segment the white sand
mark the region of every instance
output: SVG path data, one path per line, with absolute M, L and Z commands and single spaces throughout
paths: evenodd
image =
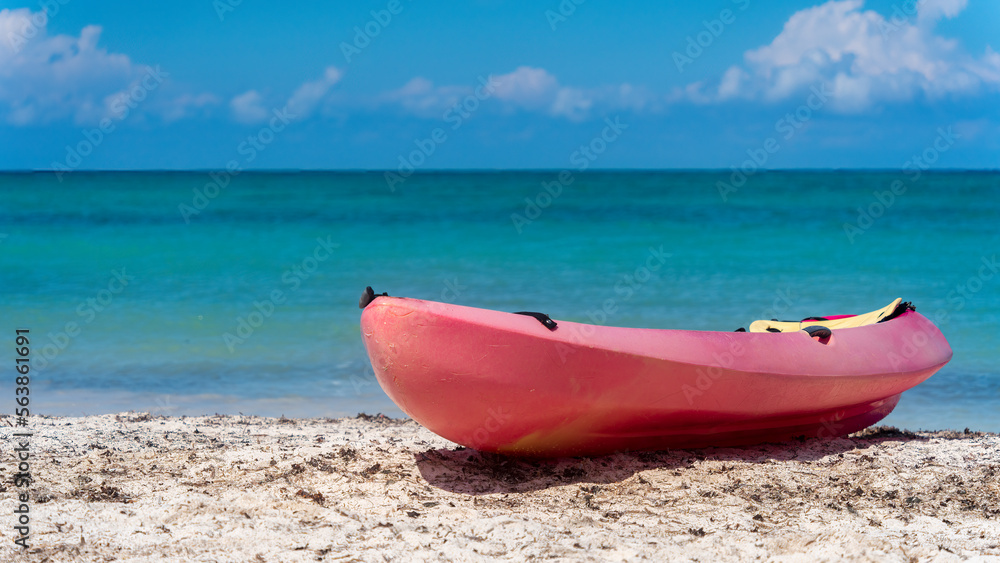
M 973 557 L 1000 562 L 1000 436 L 989 434 L 871 432 L 862 437 L 739 448 L 620 454 L 600 458 L 522 461 L 460 449 L 410 421 L 372 418 L 284 420 L 236 416 L 168 418 L 131 413 L 77 418 L 33 417 L 32 549 L 22 557 L 34 561 L 285 561 L 487 560 L 704 561 L 726 560 L 820 561 L 824 560 L 957 561 Z M 4 522 L 13 522 L 12 418 L 0 419 L 5 447 L 0 502 Z M 15 559 L 12 524 L 2 525 L 0 560 Z

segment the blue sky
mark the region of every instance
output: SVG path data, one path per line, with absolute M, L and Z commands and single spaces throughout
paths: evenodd
M 29 2 L 0 2 L 0 169 L 220 169 L 225 167 L 331 169 L 580 168 L 581 146 L 587 166 L 598 168 L 732 168 L 754 157 L 763 168 L 898 168 L 948 137 L 947 150 L 936 152 L 934 168 L 1000 168 L 1000 44 L 1000 3 L 986 0 L 846 0 L 821 3 L 749 0 L 615 3 L 593 0 L 427 2 L 419 0 L 281 3 L 246 0 L 181 0 L 149 6 L 128 1 L 37 0 Z

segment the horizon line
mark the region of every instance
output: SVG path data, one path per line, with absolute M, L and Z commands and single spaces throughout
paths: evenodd
M 590 168 L 583 170 L 561 167 L 551 168 L 453 168 L 425 169 L 413 171 L 409 175 L 453 173 L 548 173 L 569 171 L 575 174 L 602 173 L 726 173 L 738 171 L 731 168 Z M 0 174 L 79 174 L 102 173 L 200 173 L 227 172 L 226 168 L 156 168 L 86 169 L 65 171 L 50 169 L 29 169 L 0 169 Z M 381 168 L 254 168 L 237 171 L 233 176 L 249 173 L 364 173 L 400 173 L 397 169 Z M 803 167 L 799 168 L 761 168 L 752 174 L 775 172 L 870 172 L 875 173 L 898 172 L 904 169 L 897 167 L 887 168 L 883 167 Z M 923 173 L 988 172 L 1000 172 L 1000 167 L 986 168 L 942 167 L 922 170 Z

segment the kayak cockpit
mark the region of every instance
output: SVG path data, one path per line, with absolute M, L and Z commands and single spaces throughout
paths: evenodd
M 865 314 L 828 317 L 811 317 L 798 321 L 758 320 L 750 324 L 749 332 L 793 332 L 816 326 L 832 329 L 854 328 L 887 321 L 915 308 L 910 302 L 903 302 L 901 298 L 897 298 L 885 307 Z

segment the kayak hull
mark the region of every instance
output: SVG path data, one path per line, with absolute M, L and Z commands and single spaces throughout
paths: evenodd
M 910 310 L 887 322 L 838 330 L 824 340 L 801 331 L 786 333 L 740 333 L 607 327 L 560 321 L 554 332 L 528 316 L 413 299 L 378 297 L 363 310 L 361 321 L 362 337 L 380 386 L 405 413 L 441 437 L 483 451 L 538 457 L 605 454 L 617 451 L 742 445 L 800 437 L 836 437 L 862 429 L 889 415 L 902 392 L 922 382 L 949 361 L 953 352 L 939 330 L 924 316 Z

